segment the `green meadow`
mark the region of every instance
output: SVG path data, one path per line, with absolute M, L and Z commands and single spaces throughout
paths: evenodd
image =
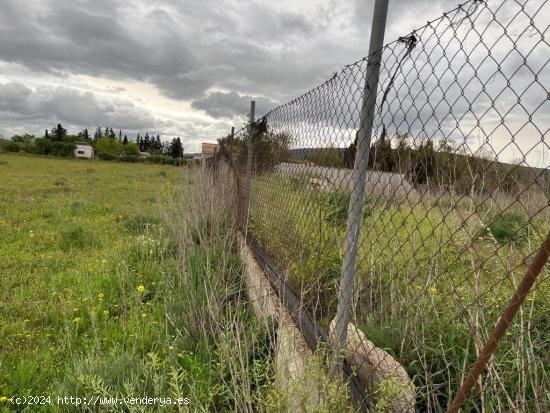
M 70 390 L 94 371 L 83 367 L 98 363 L 100 353 L 106 356 L 102 362 L 115 373 L 122 372 L 134 363 L 148 363 L 148 359 L 139 355 L 170 351 L 172 338 L 165 332 L 162 302 L 158 300 L 165 287 L 165 275 L 175 270 L 175 259 L 166 259 L 169 243 L 164 236 L 159 208 L 164 198 L 174 192 L 179 172 L 176 168 L 83 161 L 0 155 L 0 270 L 2 287 L 0 292 L 0 392 L 2 396 L 23 395 L 44 395 L 63 388 Z
M 227 383 L 238 369 L 227 354 L 235 347 L 232 334 L 221 335 L 225 318 L 229 316 L 234 324 L 244 319 L 241 334 L 247 338 L 247 331 L 262 332 L 241 299 L 240 261 L 234 252 L 230 218 L 220 210 L 217 217 L 201 215 L 199 206 L 190 192 L 193 188 L 190 169 L 164 166 L 60 159 L 0 154 L 0 400 L 0 411 L 82 411 L 95 411 L 99 408 L 55 404 L 58 396 L 139 397 L 188 398 L 191 404 L 168 407 L 167 411 L 231 411 L 239 401 L 228 389 Z M 50 396 L 52 405 L 16 406 L 5 399 L 22 396 Z M 111 407 L 100 411 L 156 411 L 158 406 Z M 204 231 L 203 220 L 211 222 L 215 219 L 219 229 Z M 246 344 L 240 347 L 248 355 Z

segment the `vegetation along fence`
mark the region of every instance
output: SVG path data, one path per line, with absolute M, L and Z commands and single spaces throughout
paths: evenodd
M 252 106 L 250 124 L 221 140 L 221 151 L 232 164 L 239 180 L 239 221 L 253 247 L 267 261 L 282 298 L 292 294 L 289 305 L 314 349 L 329 333 L 340 346 L 352 332 L 368 338 L 365 350 L 379 348 L 399 362 L 412 381 L 412 402 L 417 411 L 494 411 L 550 412 L 550 266 L 547 261 L 550 244 L 550 147 L 547 140 L 550 123 L 550 54 L 549 39 L 550 4 L 545 0 L 469 1 L 407 35 L 381 47 L 388 1 L 376 0 L 369 56 L 349 65 L 321 85 L 255 120 Z M 399 383 L 387 377 L 375 387 L 366 387 L 365 399 L 380 410 L 400 393 Z M 386 357 L 370 358 L 371 373 Z

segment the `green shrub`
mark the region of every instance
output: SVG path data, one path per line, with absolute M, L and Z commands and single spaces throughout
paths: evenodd
M 510 243 L 522 243 L 527 239 L 528 225 L 527 217 L 517 212 L 506 212 L 494 218 L 487 226 L 492 235 L 498 242 L 503 244 Z
M 350 199 L 350 192 L 338 190 L 329 192 L 326 195 L 327 209 L 328 211 L 325 217 L 326 221 L 333 224 L 340 225 L 345 225 L 347 221 L 348 210 Z
M 133 155 L 127 155 L 123 154 L 118 157 L 118 160 L 122 162 L 137 163 L 141 160 L 140 159 L 139 156 Z
M 60 248 L 65 251 L 75 248 L 81 249 L 94 247 L 97 243 L 92 233 L 86 230 L 79 225 L 75 225 L 64 230 L 60 231 L 58 240 Z
M 129 232 L 133 234 L 139 234 L 146 231 L 152 227 L 160 223 L 159 219 L 148 215 L 142 214 L 137 215 L 137 216 L 130 218 L 127 217 L 123 218 L 123 222 L 125 229 Z
M 10 141 L 4 147 L 5 150 L 9 152 L 13 152 L 15 153 L 20 152 L 20 147 L 16 142 Z
M 65 186 L 67 185 L 67 181 L 64 177 L 60 177 L 62 178 L 59 178 L 54 181 L 54 185 L 57 186 Z
M 74 155 L 74 151 L 76 147 L 76 145 L 72 143 L 58 142 L 54 142 L 52 145 L 52 150 L 51 154 L 56 156 L 67 157 L 73 157 Z
M 187 165 L 187 159 L 183 158 L 174 158 L 162 155 L 153 155 L 146 158 L 143 158 L 145 162 L 149 163 L 162 164 L 177 166 Z
M 98 152 L 97 155 L 99 159 L 104 160 L 115 160 L 119 158 L 115 155 L 111 153 L 105 152 Z
M 53 149 L 51 141 L 47 139 L 43 138 L 38 138 L 35 140 L 34 149 L 33 153 L 38 154 L 47 155 L 51 154 Z
M 95 148 L 98 153 L 107 153 L 115 155 L 119 155 L 123 153 L 123 145 L 119 142 L 108 137 L 102 137 L 97 143 Z
M 123 145 L 122 150 L 122 154 L 125 155 L 133 155 L 137 157 L 139 157 L 139 148 L 137 144 L 135 143 L 128 143 L 127 145 Z

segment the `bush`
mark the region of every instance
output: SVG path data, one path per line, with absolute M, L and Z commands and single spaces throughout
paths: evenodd
M 10 141 L 4 146 L 4 149 L 9 152 L 13 152 L 15 153 L 20 152 L 20 147 L 16 142 Z
M 56 142 L 55 141 L 52 145 L 52 150 L 51 154 L 56 156 L 69 157 L 73 157 L 74 155 L 74 151 L 76 147 L 76 145 L 72 143 Z
M 34 149 L 33 153 L 38 154 L 47 155 L 51 154 L 53 149 L 51 141 L 47 139 L 43 138 L 38 138 L 35 140 Z
M 340 153 L 340 149 L 335 147 L 330 147 L 328 148 L 316 148 L 307 156 L 307 160 L 311 161 L 317 165 L 338 168 L 342 168 L 344 165 L 344 163 Z
M 139 156 L 140 153 L 138 145 L 135 143 L 128 143 L 127 145 L 123 145 L 122 149 L 122 153 L 125 155 L 130 155 Z
M 97 143 L 95 148 L 98 153 L 107 153 L 115 155 L 120 155 L 123 151 L 123 145 L 119 142 L 108 137 L 102 137 Z
M 81 226 L 77 225 L 69 228 L 60 232 L 58 240 L 60 248 L 65 251 L 75 248 L 81 249 L 94 247 L 97 243 L 92 233 L 89 232 L 83 229 Z
M 132 218 L 125 217 L 123 220 L 123 223 L 126 230 L 132 234 L 139 234 L 145 232 L 150 229 L 154 226 L 160 223 L 159 219 L 148 215 L 140 214 Z
M 177 166 L 187 165 L 187 159 L 183 158 L 174 158 L 162 155 L 152 155 L 152 156 L 145 158 L 143 158 L 145 162 L 149 163 L 162 164 Z
M 488 229 L 496 240 L 500 243 L 504 244 L 509 243 L 521 243 L 525 241 L 527 237 L 528 225 L 527 218 L 523 215 L 516 212 L 507 212 L 494 218 L 488 225 Z
M 104 160 L 115 160 L 119 158 L 115 155 L 111 153 L 105 152 L 98 152 L 97 155 L 99 159 Z
M 129 155 L 123 154 L 118 157 L 118 160 L 122 161 L 120 162 L 124 162 L 135 163 L 140 162 L 140 157 L 135 155 Z

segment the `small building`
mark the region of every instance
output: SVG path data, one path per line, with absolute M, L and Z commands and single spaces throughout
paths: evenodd
M 206 165 L 208 159 L 209 159 L 213 158 L 216 154 L 218 152 L 219 148 L 218 144 L 208 143 L 202 143 L 202 147 L 201 156 L 203 166 Z
M 139 155 L 144 158 L 147 158 L 151 156 L 150 152 L 139 152 Z
M 74 155 L 76 158 L 80 158 L 93 159 L 95 154 L 94 149 L 92 146 L 85 144 L 76 144 L 75 150 L 74 151 Z
M 212 157 L 217 153 L 218 149 L 218 144 L 208 143 L 202 143 L 202 150 L 201 155 L 202 153 L 202 159 L 207 159 Z

